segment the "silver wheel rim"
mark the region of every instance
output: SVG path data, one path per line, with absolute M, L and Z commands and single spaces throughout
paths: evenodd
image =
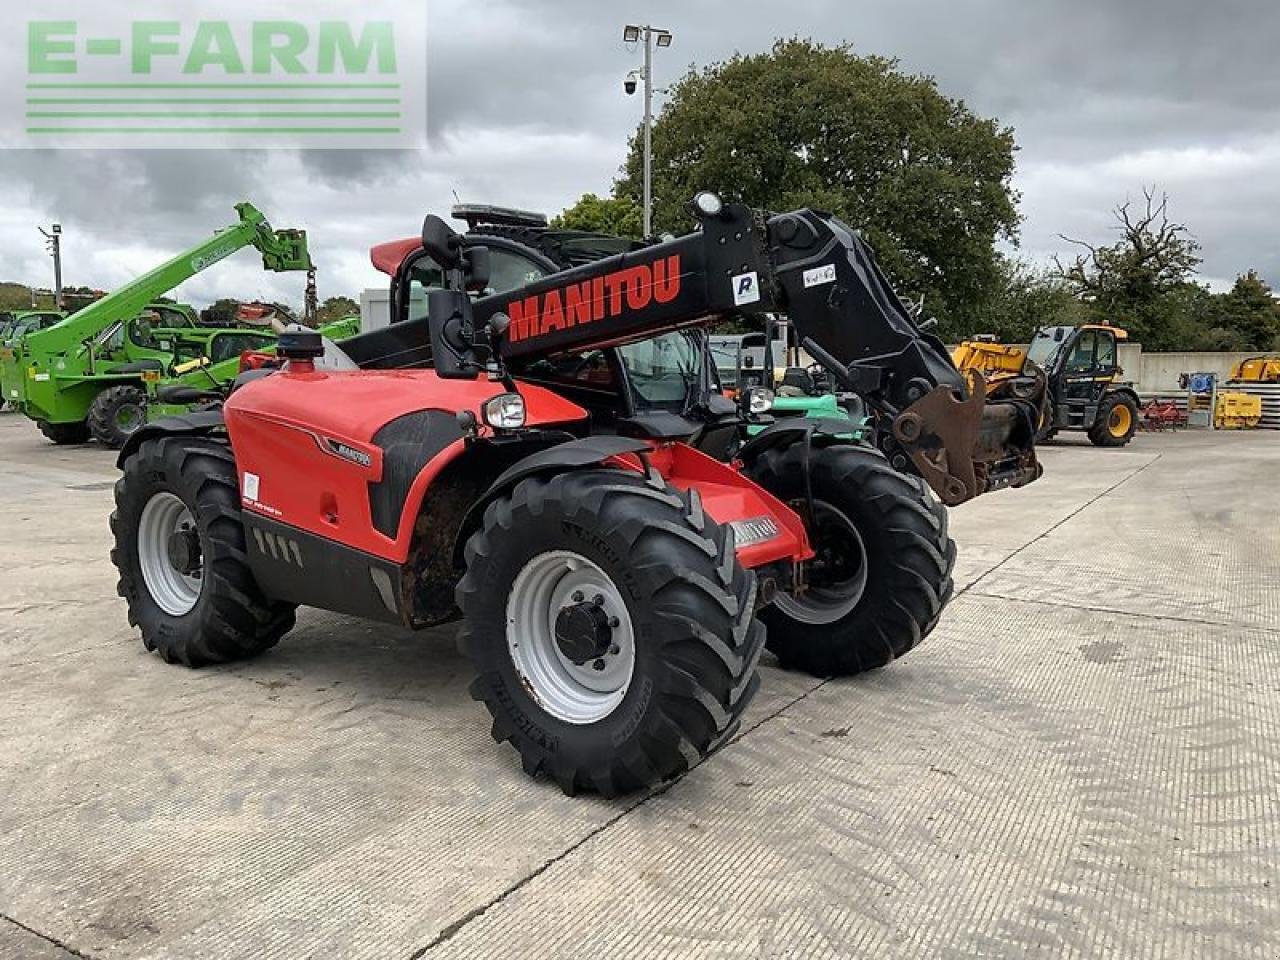
M 507 602 L 506 619 L 507 643 L 512 662 L 525 688 L 543 710 L 562 721 L 582 725 L 598 722 L 611 714 L 624 699 L 635 670 L 635 640 L 631 617 L 621 593 L 610 577 L 593 562 L 571 551 L 550 551 L 531 558 L 517 575 Z M 597 600 L 607 617 L 614 618 L 611 653 L 581 665 L 566 656 L 557 643 L 555 629 L 560 612 L 584 600 Z
M 780 591 L 774 602 L 778 609 L 793 620 L 810 625 L 827 625 L 843 619 L 856 608 L 865 591 L 868 573 L 868 561 L 865 543 L 855 524 L 841 511 L 825 501 L 814 500 L 815 524 L 821 531 L 835 532 L 844 539 L 856 560 L 856 570 L 853 576 L 831 585 L 809 588 L 800 598 Z
M 138 538 L 138 553 L 141 572 L 148 591 L 154 601 L 165 613 L 177 617 L 184 616 L 192 610 L 198 601 L 202 586 L 202 568 L 186 574 L 174 566 L 170 556 L 169 543 L 174 534 L 196 529 L 194 518 L 184 502 L 173 493 L 162 491 L 153 495 L 144 507 L 139 523 Z

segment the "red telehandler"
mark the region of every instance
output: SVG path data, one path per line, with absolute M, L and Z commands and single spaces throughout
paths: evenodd
M 292 626 L 297 605 L 313 606 L 417 628 L 461 619 L 460 646 L 477 674 L 470 691 L 492 713 L 494 738 L 514 744 L 528 773 L 546 772 L 567 793 L 590 789 L 611 797 L 686 771 L 731 735 L 758 683 L 755 666 L 766 641 L 784 665 L 830 676 L 880 667 L 915 646 L 936 624 L 951 594 L 955 554 L 944 507 L 1039 476 L 1033 440 L 1040 397 L 985 404 L 980 376 L 966 383 L 937 339 L 920 332 L 854 230 L 811 209 L 773 216 L 702 193 L 693 202 L 697 232 L 564 269 L 531 247 L 478 230 L 462 237 L 431 215 L 419 240 L 375 248 L 374 262 L 393 276 L 392 325 L 334 345 L 310 330 L 290 330 L 279 337 L 280 370 L 247 369 L 222 405 L 147 425 L 122 450 L 112 525 L 121 593 L 147 647 L 170 661 L 195 666 L 253 656 L 273 646 Z M 751 390 L 730 401 L 717 389 L 704 326 L 725 314 L 787 313 L 808 352 L 875 414 L 876 446 L 851 441 L 846 421 L 781 419 L 749 438 L 745 427 L 767 421 L 768 396 Z

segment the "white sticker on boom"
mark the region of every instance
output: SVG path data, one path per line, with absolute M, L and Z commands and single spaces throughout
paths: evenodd
M 753 271 L 736 276 L 731 279 L 733 286 L 735 306 L 741 306 L 757 302 L 762 298 L 759 289 L 758 272 Z
M 244 499 L 257 502 L 259 499 L 260 487 L 260 477 L 254 473 L 246 472 L 243 477 L 242 494 Z
M 803 283 L 805 288 L 817 286 L 835 282 L 836 278 L 836 269 L 834 263 L 814 268 L 804 271 L 803 276 Z

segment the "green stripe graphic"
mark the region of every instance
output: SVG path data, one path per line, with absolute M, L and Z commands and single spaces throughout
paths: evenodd
M 187 116 L 230 119 L 247 118 L 287 118 L 316 119 L 332 118 L 361 119 L 400 119 L 401 113 L 394 112 L 311 111 L 307 112 L 285 111 L 242 111 L 236 112 L 214 111 L 170 111 L 148 112 L 114 111 L 75 112 L 53 111 L 28 111 L 26 117 L 31 118 L 49 119 L 56 118 L 130 118 L 143 119 L 183 117 Z
M 399 134 L 403 131 L 397 127 L 390 128 L 372 127 L 292 127 L 284 126 L 262 127 L 133 127 L 26 127 L 27 134 L 104 133 L 166 134 L 217 133 L 242 134 L 259 133 L 363 134 Z
M 400 89 L 400 83 L 286 83 L 282 82 L 268 83 L 239 83 L 235 82 L 211 83 L 65 83 L 27 83 L 27 89 L 194 89 L 220 90 L 299 89 L 317 90 L 328 89 Z
M 296 97 L 264 98 L 260 97 L 244 98 L 205 98 L 201 97 L 181 98 L 158 98 L 136 97 L 110 98 L 49 98 L 27 97 L 27 105 L 100 104 L 244 104 L 252 105 L 271 104 L 343 104 L 398 105 L 401 98 L 341 98 L 312 98 Z

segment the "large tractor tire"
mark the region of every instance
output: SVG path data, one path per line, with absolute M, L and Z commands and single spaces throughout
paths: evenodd
M 245 530 L 242 524 L 238 480 L 233 455 L 226 445 L 204 438 L 166 437 L 145 441 L 127 462 L 115 489 L 116 508 L 110 519 L 115 546 L 110 555 L 120 574 L 118 592 L 128 603 L 129 624 L 140 628 L 146 649 L 156 652 L 167 662 L 194 667 L 255 657 L 276 644 L 294 624 L 295 606 L 267 599 L 258 588 L 246 558 Z
M 756 669 L 766 633 L 754 616 L 756 577 L 738 565 L 730 532 L 706 516 L 696 495 L 677 492 L 660 480 L 618 470 L 594 469 L 526 479 L 486 509 L 482 526 L 465 545 L 466 573 L 455 594 L 465 617 L 459 643 L 478 675 L 470 691 L 492 714 L 494 739 L 514 745 L 528 774 L 546 773 L 569 795 L 586 789 L 611 798 L 682 774 L 731 736 L 758 685 Z
M 130 436 L 146 423 L 147 396 L 143 389 L 135 385 L 121 385 L 101 391 L 91 404 L 87 420 L 90 432 L 95 440 L 111 449 L 121 449 Z
M 768 630 L 768 646 L 784 666 L 822 677 L 851 675 L 882 667 L 917 646 L 933 629 L 952 594 L 956 548 L 948 533 L 947 512 L 920 481 L 897 472 L 877 450 L 851 445 L 836 445 L 807 452 L 802 445 L 765 452 L 748 470 L 753 479 L 805 515 L 816 557 L 808 566 L 808 588 L 798 596 L 781 592 L 760 615 Z M 812 492 L 814 517 L 808 517 L 808 491 Z M 805 480 L 806 457 L 811 465 L 809 485 Z
M 84 422 L 68 423 L 51 423 L 47 421 L 38 421 L 37 426 L 40 431 L 48 440 L 57 445 L 76 445 L 88 443 L 91 436 L 88 425 Z
M 1122 447 L 1128 444 L 1134 435 L 1141 415 L 1138 406 L 1131 397 L 1123 393 L 1114 393 L 1105 395 L 1100 405 L 1096 421 L 1087 434 L 1089 439 L 1095 446 L 1106 447 Z

